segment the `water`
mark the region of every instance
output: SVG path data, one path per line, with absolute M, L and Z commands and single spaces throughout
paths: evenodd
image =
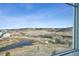
M 28 46 L 28 45 L 32 45 L 32 43 L 28 41 L 21 41 L 7 46 L 5 47 L 0 48 L 0 52 L 3 51 L 10 50 L 8 49 L 13 49 L 17 47 Z

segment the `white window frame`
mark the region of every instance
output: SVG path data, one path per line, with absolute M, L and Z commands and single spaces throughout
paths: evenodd
M 68 3 L 65 4 L 71 5 L 74 9 L 74 24 L 73 28 L 74 26 L 73 30 L 74 34 L 73 32 L 73 48 L 70 50 L 62 52 L 57 54 L 59 56 L 63 56 L 68 54 L 73 53 L 79 50 L 79 35 L 78 37 L 79 33 L 79 16 L 78 18 L 79 12 L 79 4 L 77 3 L 72 4 Z

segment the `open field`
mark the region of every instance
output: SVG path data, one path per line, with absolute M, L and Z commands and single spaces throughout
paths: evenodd
M 8 29 L 0 30 L 0 55 L 6 55 L 7 51 L 10 55 L 15 56 L 17 55 L 18 56 L 42 56 L 42 55 L 44 56 L 55 55 L 56 53 L 71 49 L 72 49 L 72 37 L 73 33 L 72 31 L 72 27 L 68 27 L 70 28 L 29 28 L 15 29 Z M 30 42 L 27 44 L 25 43 Z M 22 41 L 22 45 L 21 43 Z M 19 44 L 16 44 L 17 43 Z

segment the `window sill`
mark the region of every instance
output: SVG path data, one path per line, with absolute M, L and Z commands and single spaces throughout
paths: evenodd
M 59 53 L 56 55 L 54 56 L 65 56 L 68 55 L 66 56 L 71 55 L 72 57 L 72 53 L 74 56 L 74 52 L 77 52 L 77 50 L 71 49 L 73 50 L 69 50 L 64 52 Z

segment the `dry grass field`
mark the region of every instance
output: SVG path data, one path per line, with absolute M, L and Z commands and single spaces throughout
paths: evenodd
M 67 50 L 72 49 L 72 37 L 73 33 L 72 31 L 72 27 L 68 27 L 70 28 L 30 28 L 16 29 L 10 29 L 0 30 L 0 55 L 3 56 L 7 55 L 14 56 L 48 56 L 55 55 L 60 52 Z

